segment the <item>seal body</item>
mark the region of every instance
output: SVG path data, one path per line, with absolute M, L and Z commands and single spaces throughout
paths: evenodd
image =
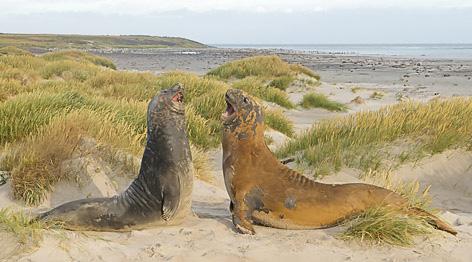
M 75 230 L 113 231 L 124 231 L 132 229 L 137 229 L 159 225 L 170 225 L 180 223 L 190 212 L 193 183 L 192 162 L 189 143 L 186 133 L 182 87 L 178 84 L 170 89 L 160 91 L 149 103 L 147 114 L 147 141 L 141 164 L 139 175 L 123 193 L 110 198 L 97 198 L 83 199 L 66 203 L 38 216 L 39 220 L 53 220 L 63 222 L 65 228 Z
M 343 184 L 325 184 L 316 182 L 286 167 L 275 157 L 266 145 L 264 139 L 264 122 L 262 110 L 259 104 L 241 90 L 230 90 L 226 94 L 227 110 L 222 116 L 224 126 L 222 143 L 223 149 L 223 168 L 225 183 L 231 201 L 230 208 L 233 218 L 233 223 L 239 232 L 251 234 L 255 233 L 252 223 L 283 229 L 314 229 L 335 226 L 344 220 L 360 213 L 369 208 L 384 205 L 411 213 L 427 216 L 433 225 L 439 229 L 455 234 L 456 232 L 445 223 L 425 211 L 417 209 L 408 209 L 408 204 L 406 199 L 389 190 L 372 185 L 359 183 Z

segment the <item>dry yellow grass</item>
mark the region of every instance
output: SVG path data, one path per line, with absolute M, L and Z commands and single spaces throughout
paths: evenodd
M 294 128 L 293 123 L 288 120 L 285 116 L 281 110 L 265 110 L 264 114 L 265 116 L 265 122 L 268 126 L 273 127 L 280 132 L 288 136 L 288 137 L 292 137 L 294 133 Z
M 210 165 L 209 164 L 209 160 L 207 152 L 203 150 L 193 146 L 191 146 L 192 157 L 192 161 L 194 168 L 194 174 L 197 179 L 204 181 L 208 183 L 212 183 L 214 182 L 214 178 L 212 174 Z
M 29 52 L 25 50 L 12 46 L 8 46 L 0 48 L 0 55 L 21 55 L 32 56 L 32 53 Z

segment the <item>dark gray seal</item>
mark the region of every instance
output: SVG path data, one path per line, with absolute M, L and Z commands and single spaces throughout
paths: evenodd
M 99 198 L 83 199 L 66 203 L 38 216 L 39 220 L 58 221 L 63 222 L 65 228 L 73 230 L 115 231 L 122 231 L 145 228 L 160 225 L 173 225 L 181 223 L 185 216 L 190 213 L 192 187 L 193 189 L 193 168 L 188 138 L 186 132 L 186 123 L 184 114 L 183 91 L 181 85 L 177 84 L 172 88 L 160 91 L 149 103 L 147 114 L 147 141 L 141 164 L 139 175 L 123 193 L 110 198 Z

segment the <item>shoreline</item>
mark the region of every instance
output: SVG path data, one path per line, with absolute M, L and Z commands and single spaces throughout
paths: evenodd
M 472 59 L 457 60 L 453 59 L 407 58 L 383 56 L 349 55 L 319 54 L 300 52 L 293 50 L 254 49 L 244 48 L 233 49 L 219 48 L 207 48 L 203 49 L 169 49 L 155 50 L 151 52 L 109 53 L 96 53 L 113 60 L 119 69 L 125 70 L 148 71 L 159 74 L 169 71 L 186 71 L 202 75 L 220 65 L 233 60 L 256 55 L 277 55 L 288 62 L 302 64 L 320 74 L 322 81 L 330 84 L 347 83 L 356 83 L 377 84 L 410 88 L 428 89 L 433 93 L 447 93 L 451 96 L 471 95 L 472 77 Z

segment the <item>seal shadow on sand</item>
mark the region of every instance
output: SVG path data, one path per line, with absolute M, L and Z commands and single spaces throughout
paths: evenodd
M 228 228 L 232 232 L 237 233 L 233 226 L 231 214 L 229 210 L 229 201 L 219 202 L 213 202 L 197 201 L 193 200 L 192 203 L 192 210 L 196 217 L 200 219 L 212 219 L 222 224 Z
M 229 210 L 229 200 L 222 202 L 213 202 L 197 201 L 193 200 L 192 203 L 192 210 L 197 219 L 211 219 L 225 226 L 231 232 L 237 235 L 240 235 L 233 225 L 232 218 L 231 214 Z M 335 226 L 316 230 L 322 232 L 328 236 L 333 237 L 337 235 L 344 230 L 347 226 L 340 224 Z M 279 229 L 270 227 L 262 226 L 264 225 L 255 224 L 254 226 L 263 232 L 267 230 L 272 233 L 279 231 L 313 231 L 312 229 L 292 230 Z

